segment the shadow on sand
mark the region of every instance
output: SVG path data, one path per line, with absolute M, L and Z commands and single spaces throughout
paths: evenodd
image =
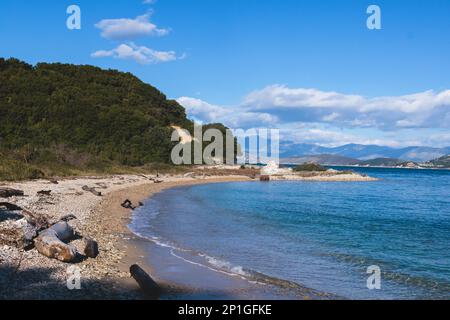
M 120 283 L 114 280 L 83 280 L 81 277 L 81 289 L 77 290 L 69 290 L 67 287 L 67 279 L 60 279 L 57 275 L 56 268 L 49 268 L 39 267 L 23 270 L 16 270 L 15 266 L 0 265 L 0 300 L 152 300 L 144 294 L 136 284 L 131 281 L 122 282 Z M 229 293 L 217 291 L 213 292 L 209 291 L 193 291 L 189 289 L 178 288 L 162 285 L 162 291 L 161 300 L 185 300 L 183 299 L 196 300 L 206 299 L 215 300 L 223 300 L 234 299 Z

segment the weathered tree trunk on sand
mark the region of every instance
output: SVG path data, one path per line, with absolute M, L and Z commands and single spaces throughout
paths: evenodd
M 142 268 L 135 264 L 130 267 L 130 273 L 131 275 L 136 281 L 140 287 L 144 292 L 148 296 L 153 299 L 158 299 L 161 293 L 161 289 L 158 285 Z
M 42 191 L 38 191 L 37 194 L 38 195 L 46 196 L 50 196 L 52 191 L 50 190 L 40 190 Z
M 4 207 L 9 211 L 21 211 L 22 209 L 22 208 L 14 204 L 6 202 L 0 202 L 0 207 Z
M 49 219 L 45 216 L 40 214 L 36 214 L 23 209 L 22 213 L 23 217 L 27 220 L 28 223 L 32 225 L 39 231 L 46 229 L 50 227 L 50 224 Z
M 63 216 L 60 220 L 60 222 L 68 222 L 73 220 L 77 220 L 77 217 L 76 216 L 72 214 L 70 214 Z
M 18 211 L 22 210 L 21 215 L 23 218 L 14 222 L 14 227 L 9 230 L 0 230 L 0 243 L 7 244 L 27 251 L 32 249 L 34 246 L 34 240 L 42 230 L 47 229 L 50 225 L 46 216 L 32 213 L 26 210 L 23 210 L 15 204 L 5 203 L 0 203 L 0 207 L 4 207 L 8 210 L 13 211 Z
M 24 191 L 15 189 L 7 188 L 2 188 L 4 187 L 0 188 L 0 198 L 9 198 L 15 196 L 24 196 Z
M 60 222 L 56 224 L 40 233 L 39 235 L 34 241 L 37 251 L 47 257 L 52 258 L 59 260 L 63 262 L 71 262 L 75 259 L 77 255 L 77 251 L 75 247 L 71 245 L 64 243 L 64 241 L 67 241 L 74 237 L 74 232 L 72 228 L 65 222 Z
M 87 186 L 83 186 L 82 189 L 83 190 L 87 192 L 89 192 L 97 196 L 102 196 L 102 193 L 95 190 L 95 188 L 92 188 Z

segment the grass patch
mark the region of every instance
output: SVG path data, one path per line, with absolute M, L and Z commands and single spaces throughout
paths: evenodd
M 125 166 L 106 160 L 92 159 L 85 163 L 77 165 L 55 159 L 42 159 L 29 163 L 17 158 L 13 156 L 0 155 L 0 181 L 19 181 L 39 179 L 84 176 L 96 176 L 122 174 L 176 174 L 186 172 L 192 168 L 189 167 L 155 163 L 137 167 Z

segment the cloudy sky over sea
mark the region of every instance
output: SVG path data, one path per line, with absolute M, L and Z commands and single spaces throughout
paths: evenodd
M 0 56 L 18 58 L 34 64 L 43 61 L 94 65 L 131 72 L 181 103 L 193 119 L 205 122 L 222 122 L 234 128 L 264 127 L 281 128 L 283 137 L 289 140 L 333 146 L 348 143 L 376 144 L 392 146 L 421 145 L 450 147 L 450 2 L 446 0 L 376 1 L 353 1 L 243 0 L 119 0 L 27 1 L 19 0 L 0 2 L 0 29 L 2 33 Z M 382 30 L 370 30 L 366 27 L 367 7 L 376 3 L 381 9 Z M 66 27 L 67 7 L 75 4 L 81 8 L 81 30 L 70 30 Z M 9 12 L 21 12 L 20 17 Z

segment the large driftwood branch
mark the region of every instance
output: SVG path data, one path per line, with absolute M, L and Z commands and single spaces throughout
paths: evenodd
M 102 196 L 102 193 L 95 190 L 95 188 L 86 186 L 83 186 L 82 189 L 83 190 L 87 192 L 89 192 L 97 196 Z
M 0 198 L 9 198 L 15 196 L 24 196 L 24 191 L 15 189 L 7 188 L 2 187 L 1 189 L 0 187 Z
M 38 237 L 34 240 L 35 246 L 38 252 L 50 258 L 53 258 L 65 262 L 72 262 L 76 258 L 77 254 L 77 249 L 72 245 L 64 243 L 74 237 L 74 232 L 72 228 L 65 222 L 60 222 L 56 224 L 40 233 Z
M 33 213 L 29 211 L 23 209 L 22 214 L 29 224 L 33 225 L 39 231 L 43 230 L 50 227 L 50 223 L 48 218 L 45 215 Z
M 42 191 L 38 191 L 37 194 L 37 195 L 44 196 L 50 196 L 52 191 L 50 190 L 40 190 Z
M 158 285 L 142 268 L 135 264 L 130 267 L 130 273 L 131 275 L 136 281 L 140 287 L 150 298 L 155 299 L 159 298 L 159 297 L 161 293 L 161 289 Z
M 59 183 L 56 179 L 52 178 L 54 179 L 49 179 L 49 182 L 53 184 L 59 184 Z
M 4 207 L 9 211 L 21 211 L 22 209 L 22 208 L 14 204 L 6 202 L 0 202 L 0 207 Z

